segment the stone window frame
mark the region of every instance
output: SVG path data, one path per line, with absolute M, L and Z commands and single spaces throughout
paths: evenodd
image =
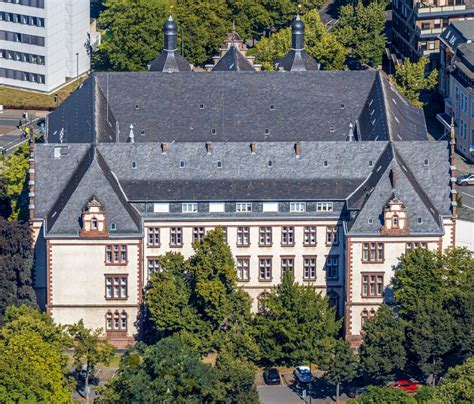
M 268 226 L 264 225 L 266 226 L 259 226 L 259 246 L 262 247 L 269 247 L 273 245 L 273 228 L 272 226 Z
M 382 272 L 361 272 L 361 298 L 383 298 L 384 294 L 384 289 L 385 285 L 384 276 L 385 274 Z M 371 277 L 374 277 L 375 279 L 373 283 L 374 287 L 374 291 L 372 293 L 371 288 L 372 283 L 371 281 Z M 367 278 L 367 282 L 364 281 L 365 276 Z M 382 278 L 380 283 L 379 278 Z M 366 291 L 364 290 L 366 286 Z M 381 290 L 379 293 L 379 289 Z
M 261 282 L 271 282 L 273 278 L 273 256 L 258 256 L 258 280 Z M 265 271 L 263 278 L 262 276 L 262 269 Z M 262 267 L 262 264 L 262 260 L 264 260 L 264 263 Z
M 128 246 L 124 244 L 107 244 L 105 247 L 105 266 L 126 266 L 128 263 Z
M 161 245 L 161 231 L 160 227 L 148 227 L 147 230 L 147 246 L 150 247 L 155 247 L 159 248 Z
M 303 258 L 303 280 L 306 281 L 316 281 L 317 279 L 317 255 L 304 255 Z M 310 271 L 313 266 L 310 262 L 309 265 L 306 265 L 306 260 L 314 260 L 314 276 L 312 276 L 310 272 L 308 276 L 307 277 L 307 273 L 306 268 L 308 267 Z
M 362 263 L 384 263 L 384 242 L 371 241 L 369 242 L 362 242 L 362 255 L 361 259 Z M 372 252 L 375 253 L 372 258 Z
M 172 226 L 174 227 L 170 227 L 170 239 L 169 244 L 170 248 L 179 248 L 183 247 L 183 227 L 177 226 Z
M 128 274 L 104 274 L 105 290 L 104 298 L 107 300 L 126 300 L 129 298 L 128 291 Z M 122 290 L 125 283 L 125 296 L 123 296 Z M 115 288 L 116 286 L 118 291 L 116 297 Z M 108 295 L 108 288 L 110 291 L 110 298 Z M 118 280 L 118 284 L 116 285 L 116 278 Z M 110 283 L 107 281 L 110 280 Z
M 249 282 L 250 280 L 250 256 L 236 256 L 235 259 L 236 263 L 236 267 L 238 282 Z M 243 271 L 241 274 L 241 270 L 242 266 L 239 267 L 239 261 L 246 262 L 247 262 L 247 277 L 241 276 L 242 274 L 243 276 Z

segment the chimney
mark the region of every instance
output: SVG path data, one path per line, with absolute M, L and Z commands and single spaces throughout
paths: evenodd
M 207 142 L 206 144 L 206 148 L 207 154 L 212 154 L 212 144 L 211 142 Z
M 169 147 L 168 143 L 161 143 L 162 154 L 167 154 L 167 153 L 169 149 Z
M 301 154 L 301 146 L 300 142 L 296 142 L 298 143 L 295 143 L 294 148 L 296 156 L 296 158 L 299 158 Z
M 294 20 L 291 25 L 292 31 L 292 50 L 298 51 L 299 50 L 303 50 L 304 48 L 304 30 L 305 26 L 303 21 L 300 18 L 299 14 L 297 14 Z
M 127 142 L 130 143 L 135 143 L 135 138 L 133 130 L 134 128 L 132 123 L 130 126 L 129 138 L 128 136 Z
M 173 52 L 177 50 L 177 26 L 172 17 L 173 16 L 169 16 L 168 20 L 165 23 L 163 27 L 164 33 L 164 50 L 169 52 Z
M 256 148 L 257 150 L 256 143 L 252 142 L 253 143 L 250 143 L 251 154 L 256 154 Z
M 347 141 L 351 141 L 350 142 L 354 141 L 354 134 L 352 120 L 349 125 L 349 131 L 347 139 Z

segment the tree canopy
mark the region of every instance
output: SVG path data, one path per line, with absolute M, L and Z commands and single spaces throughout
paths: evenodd
M 360 396 L 356 398 L 353 402 L 357 404 L 378 404 L 386 403 L 409 404 L 415 404 L 417 403 L 416 399 L 405 392 L 399 389 L 394 389 L 389 387 L 369 386 L 366 391 Z
M 325 366 L 328 356 L 336 341 L 335 339 L 340 329 L 340 321 L 336 320 L 334 309 L 330 307 L 327 298 L 322 297 L 314 287 L 296 284 L 291 274 L 287 273 L 280 284 L 264 296 L 260 301 L 261 309 L 256 318 L 256 327 L 258 342 L 262 352 L 262 360 L 268 364 L 293 366 L 311 362 Z
M 339 70 L 343 69 L 347 52 L 346 48 L 342 45 L 334 34 L 327 31 L 325 25 L 321 22 L 318 10 L 312 10 L 302 17 L 305 24 L 305 48 L 306 52 L 317 60 L 325 70 Z M 282 28 L 282 29 L 268 38 L 262 38 L 257 44 L 253 52 L 256 57 L 256 61 L 261 64 L 265 70 L 275 70 L 275 64 L 291 50 L 291 28 Z

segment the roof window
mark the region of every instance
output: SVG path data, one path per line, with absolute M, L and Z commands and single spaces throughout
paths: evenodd
M 429 166 L 429 160 L 428 159 L 424 159 L 424 166 Z
M 270 132 L 270 129 L 268 128 L 265 129 L 265 133 L 267 136 Z
M 113 232 L 114 231 L 116 230 L 116 224 L 115 223 L 111 223 L 110 228 Z
M 345 108 L 345 104 L 341 103 L 343 104 L 340 104 L 341 111 L 342 110 L 346 109 Z
M 269 168 L 273 167 L 273 161 L 272 160 L 268 160 L 268 166 Z
M 374 166 L 373 165 L 373 161 L 371 160 L 369 160 L 368 165 L 370 167 Z
M 331 133 L 335 132 L 335 127 L 334 126 L 330 126 L 330 131 Z
M 137 167 L 137 165 L 136 161 L 132 161 L 131 166 L 132 169 L 136 169 Z
M 274 105 L 270 105 L 270 110 L 274 110 Z
M 204 109 L 204 104 L 200 104 L 199 108 L 202 109 Z
M 136 111 L 137 110 L 139 110 L 139 106 L 137 103 L 135 106 Z
M 418 224 L 422 224 L 422 218 L 421 217 L 417 217 L 417 222 Z
M 214 128 L 211 129 L 211 134 L 215 135 L 216 133 L 216 129 Z
M 145 130 L 141 130 L 141 135 L 144 136 L 145 134 Z
M 371 224 L 369 225 L 373 224 L 373 219 L 371 218 L 368 219 L 368 224 Z
M 328 167 L 328 162 L 326 159 L 323 163 L 324 167 Z
M 217 161 L 217 166 L 218 168 L 222 168 L 222 161 L 218 160 L 220 161 Z
M 181 160 L 180 163 L 180 168 L 185 168 L 186 166 L 186 162 L 183 160 Z

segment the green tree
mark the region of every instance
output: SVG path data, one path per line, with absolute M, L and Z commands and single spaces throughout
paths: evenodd
M 7 307 L 13 305 L 18 306 L 23 304 L 36 307 L 36 298 L 33 286 L 33 254 L 31 246 L 31 237 L 28 225 L 24 223 L 20 223 L 15 221 L 9 222 L 0 216 L 0 319 L 0 325 L 2 324 L 3 316 Z
M 322 297 L 315 288 L 294 283 L 293 277 L 287 273 L 280 284 L 259 301 L 262 309 L 256 318 L 256 332 L 262 355 L 262 362 L 269 364 L 286 365 L 291 366 L 304 363 L 313 362 L 324 366 L 327 362 L 328 355 L 335 342 L 335 338 L 340 328 L 340 322 L 335 320 L 335 310 L 329 307 L 328 299 Z
M 474 402 L 474 358 L 471 357 L 463 364 L 450 368 L 441 383 L 435 388 L 435 396 L 440 402 L 449 403 L 466 404 Z
M 305 24 L 305 48 L 306 52 L 317 60 L 325 70 L 339 70 L 343 69 L 344 64 L 347 52 L 346 48 L 341 44 L 333 33 L 327 31 L 325 25 L 321 22 L 319 14 L 316 10 L 312 10 L 302 17 Z M 291 28 L 284 28 L 270 37 L 261 39 L 257 44 L 254 52 L 258 63 L 262 64 L 265 70 L 274 70 L 275 64 L 291 50 Z
M 168 337 L 151 346 L 141 345 L 125 354 L 121 360 L 120 367 L 116 375 L 105 389 L 102 389 L 101 399 L 105 401 L 136 402 L 181 402 L 200 403 L 211 402 L 216 395 L 220 397 L 220 391 L 216 388 L 218 381 L 216 371 L 209 365 L 203 363 L 200 359 L 198 352 L 192 349 L 181 340 L 175 337 Z
M 334 346 L 329 358 L 329 365 L 326 369 L 325 378 L 328 382 L 336 386 L 336 403 L 339 403 L 340 387 L 342 383 L 352 381 L 358 374 L 358 364 L 357 359 L 349 343 L 348 343 L 343 340 L 337 340 L 337 342 Z
M 404 368 L 406 361 L 406 355 L 404 346 L 405 340 L 405 335 L 403 323 L 395 314 L 393 309 L 386 305 L 382 305 L 374 317 L 367 320 L 363 328 L 363 343 L 360 349 L 360 360 L 362 370 L 373 379 L 382 382 L 386 381 L 392 378 L 396 372 Z
M 84 369 L 85 373 L 85 383 L 86 401 L 88 401 L 89 393 L 89 377 L 93 372 L 97 364 L 102 363 L 107 365 L 110 361 L 114 354 L 114 349 L 108 340 L 100 338 L 102 334 L 102 329 L 91 330 L 85 327 L 82 318 L 78 323 L 67 327 L 69 333 L 73 340 L 74 352 L 73 356 L 75 365 L 78 372 Z
M 0 402 L 35 402 L 72 403 L 72 386 L 65 377 L 61 354 L 51 345 L 46 342 L 37 334 L 29 330 L 11 336 L 7 339 L 0 339 Z
M 28 143 L 25 143 L 13 153 L 8 156 L 2 166 L 0 166 L 0 175 L 4 184 L 5 194 L 3 199 L 7 198 L 10 202 L 11 208 L 11 214 L 8 220 L 26 220 L 28 216 L 27 180 L 27 176 L 29 165 L 28 159 L 29 157 L 29 147 Z M 4 214 L 2 211 L 2 217 Z
M 398 389 L 394 389 L 387 387 L 369 386 L 366 392 L 353 401 L 357 404 L 383 404 L 388 403 L 395 404 L 416 404 L 416 399 L 403 391 Z
M 385 14 L 385 3 L 371 2 L 366 5 L 361 0 L 355 7 L 351 4 L 344 5 L 340 8 L 338 21 L 335 32 L 340 42 L 345 46 L 351 48 L 353 56 L 359 60 L 361 64 L 367 64 L 373 66 L 381 65 L 386 39 L 383 33 L 386 19 Z
M 101 50 L 105 54 L 113 70 L 122 71 L 134 71 L 145 70 L 148 63 L 158 55 L 163 46 L 163 25 L 169 14 L 168 0 L 107 0 L 103 5 L 107 8 L 100 13 L 99 24 L 107 30 Z
M 443 368 L 443 359 L 446 354 L 453 350 L 455 343 L 454 321 L 447 311 L 442 308 L 440 304 L 428 298 L 418 301 L 416 313 L 413 319 L 407 324 L 407 348 L 413 360 L 422 374 L 431 378 L 433 386 L 436 380 Z
M 402 64 L 396 66 L 396 71 L 393 80 L 398 90 L 414 105 L 421 108 L 423 104 L 420 100 L 420 95 L 422 91 L 431 91 L 436 87 L 437 83 L 438 73 L 436 69 L 432 70 L 430 74 L 426 76 L 425 67 L 430 61 L 426 58 L 422 58 L 417 62 L 412 62 L 408 59 L 403 60 Z

